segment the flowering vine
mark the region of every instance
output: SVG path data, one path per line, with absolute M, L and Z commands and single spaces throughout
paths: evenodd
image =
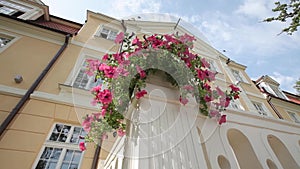
M 121 32 L 115 39 L 115 43 L 120 44 L 123 51 L 104 55 L 101 61 L 91 59 L 87 59 L 88 65 L 86 74 L 91 75 L 95 75 L 95 80 L 102 79 L 102 85 L 94 87 L 91 91 L 94 96 L 92 104 L 100 106 L 100 112 L 85 116 L 82 126 L 89 133 L 85 140 L 97 142 L 98 139 L 107 139 L 107 132 L 113 132 L 114 136 L 118 135 L 121 136 L 125 135 L 126 128 L 123 113 L 127 110 L 129 102 L 134 98 L 139 99 L 148 93 L 144 88 L 146 85 L 146 80 L 149 75 L 154 74 L 158 71 L 150 65 L 160 65 L 171 70 L 173 75 L 177 76 L 176 80 L 168 72 L 165 79 L 175 86 L 178 86 L 180 90 L 180 95 L 179 99 L 180 103 L 184 105 L 188 103 L 188 94 L 194 96 L 199 106 L 199 112 L 212 118 L 215 118 L 220 125 L 226 122 L 226 115 L 221 113 L 229 106 L 231 101 L 239 98 L 240 89 L 232 84 L 229 87 L 230 91 L 223 91 L 218 87 L 212 86 L 216 74 L 210 70 L 210 64 L 203 58 L 192 52 L 194 37 L 186 34 L 180 36 L 172 34 L 144 36 L 140 38 L 134 35 L 125 35 Z M 168 64 L 163 63 L 168 60 Z

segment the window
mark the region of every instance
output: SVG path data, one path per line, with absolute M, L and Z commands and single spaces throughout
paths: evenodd
M 231 69 L 233 75 L 236 80 L 240 82 L 244 82 L 244 81 L 239 71 L 234 69 Z
M 14 38 L 14 37 L 4 34 L 0 33 L 0 49 L 3 48 L 9 44 Z
M 111 40 L 115 40 L 116 37 L 118 33 L 118 31 L 114 30 L 104 27 L 102 27 L 101 31 L 99 31 L 96 35 L 96 36 L 100 36 L 100 37 Z
M 273 85 L 269 85 L 275 94 L 277 96 L 283 99 L 286 99 L 285 95 L 280 91 L 278 87 Z
M 82 129 L 84 128 L 63 124 L 55 124 L 53 129 L 48 139 L 44 145 L 44 147 L 36 165 L 35 169 L 54 169 L 58 168 L 63 169 L 75 169 L 79 168 L 80 162 L 82 157 L 82 153 L 79 149 L 79 143 L 85 140 L 83 138 L 87 133 Z
M 205 60 L 210 64 L 210 71 L 215 72 L 219 72 L 219 70 L 214 60 L 208 59 Z
M 30 9 L 21 5 L 5 1 L 0 1 L 0 13 L 1 13 L 15 17 L 17 17 L 23 15 L 25 13 L 30 10 Z
M 294 122 L 299 123 L 300 123 L 300 119 L 298 115 L 296 113 L 292 112 L 288 112 L 289 115 Z
M 267 116 L 267 113 L 263 107 L 263 104 L 261 103 L 256 102 L 252 102 L 252 103 L 258 112 L 259 114 Z
M 86 73 L 86 67 L 88 63 L 85 61 L 84 61 L 80 68 L 78 73 L 74 81 L 73 86 L 74 87 L 82 89 L 88 90 L 96 86 L 101 84 L 102 82 L 99 78 L 96 82 L 95 80 L 95 76 L 88 76 Z

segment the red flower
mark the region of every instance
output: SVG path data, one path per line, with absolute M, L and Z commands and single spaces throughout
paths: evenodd
M 208 95 L 204 95 L 206 96 L 204 98 L 205 102 L 209 102 L 212 101 L 212 97 Z
M 89 132 L 91 128 L 91 122 L 93 122 L 93 118 L 89 116 L 87 116 L 82 123 L 83 129 L 87 132 Z
M 188 99 L 186 98 L 182 98 L 180 95 L 179 101 L 184 105 L 186 105 L 188 103 Z
M 114 42 L 118 44 L 122 42 L 124 38 L 124 33 L 122 32 L 120 32 L 116 37 Z
M 219 125 L 221 125 L 221 124 L 226 122 L 226 115 L 222 115 L 219 120 Z
M 106 77 L 111 78 L 115 77 L 114 76 L 114 75 L 116 68 L 112 66 L 109 66 L 103 63 L 99 66 L 99 70 L 103 71 Z
M 84 142 L 80 142 L 79 145 L 79 147 L 81 151 L 85 151 L 86 149 L 85 143 Z
M 98 95 L 97 95 L 100 101 L 104 104 L 108 104 L 112 102 L 112 95 L 110 91 L 111 90 L 106 89 L 104 90 L 103 91 L 98 93 Z
M 141 79 L 145 78 L 146 77 L 146 73 L 145 72 L 141 67 L 137 65 L 136 67 L 137 71 L 139 74 Z
M 145 95 L 146 93 L 147 95 L 147 91 L 146 90 L 142 90 L 142 91 L 135 92 L 137 93 L 135 94 L 137 99 L 139 99 Z
M 123 136 L 126 134 L 124 130 L 121 128 L 120 127 L 117 131 L 118 136 L 122 137 Z
M 239 92 L 240 90 L 240 89 L 232 84 L 229 86 L 233 92 Z
M 206 58 L 201 58 L 201 65 L 205 68 L 210 68 L 210 64 L 204 59 Z

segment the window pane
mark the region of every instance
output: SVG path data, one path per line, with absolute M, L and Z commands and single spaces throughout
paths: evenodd
M 71 126 L 69 126 L 65 125 L 63 128 L 60 136 L 59 139 L 60 142 L 66 142 L 68 135 L 68 134 L 70 130 Z
M 49 159 L 52 151 L 53 151 L 53 148 L 51 147 L 46 147 L 41 157 L 43 159 Z
M 63 127 L 63 125 L 61 124 L 56 124 L 51 135 L 49 140 L 56 141 L 57 141 L 59 135 Z
M 49 169 L 55 169 L 56 167 L 57 162 L 50 162 L 48 167 L 46 168 Z
M 78 169 L 78 165 L 76 164 L 72 164 L 70 168 L 71 169 Z
M 73 153 L 73 150 L 67 150 L 64 160 L 64 162 L 68 162 L 71 161 Z
M 75 151 L 74 154 L 73 161 L 72 159 L 73 163 L 77 163 L 78 164 L 80 160 L 82 152 L 81 154 L 81 151 Z
M 115 39 L 117 35 L 117 32 L 115 31 L 111 31 L 109 35 L 108 39 L 112 40 L 116 40 Z
M 60 148 L 55 148 L 52 154 L 51 159 L 51 160 L 55 159 L 55 160 L 59 159 L 60 155 L 62 151 L 62 149 Z
M 61 169 L 68 169 L 69 165 L 68 163 L 63 163 Z
M 48 161 L 40 160 L 39 159 L 38 165 L 37 163 L 36 169 L 45 169 L 47 162 Z

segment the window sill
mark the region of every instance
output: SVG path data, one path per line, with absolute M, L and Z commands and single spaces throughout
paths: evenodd
M 62 89 L 60 90 L 65 92 L 77 94 L 88 96 L 92 96 L 91 92 L 88 90 L 74 87 L 70 85 L 64 84 L 59 83 L 58 86 L 59 84 L 59 89 Z

